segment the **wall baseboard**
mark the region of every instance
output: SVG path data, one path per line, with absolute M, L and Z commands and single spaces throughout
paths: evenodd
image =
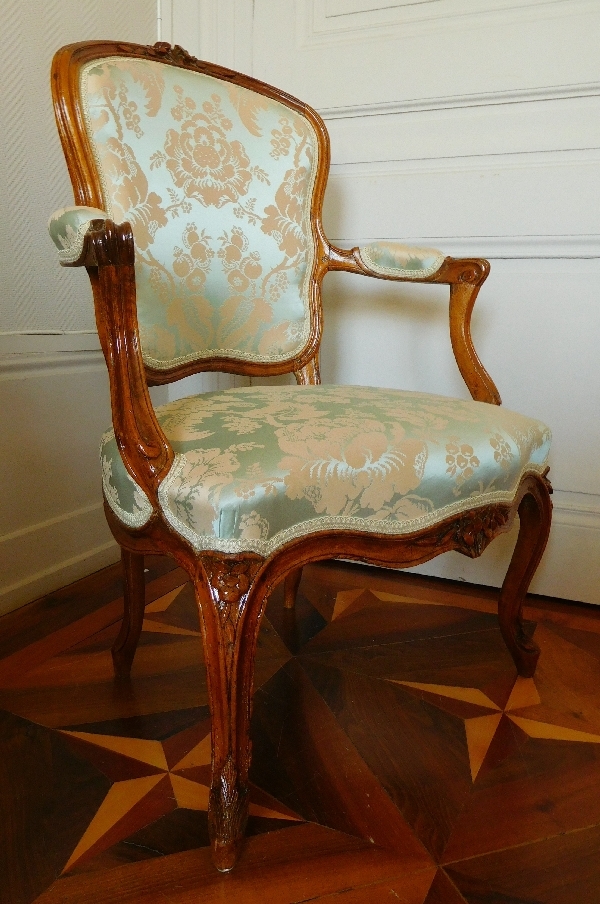
M 62 587 L 118 560 L 119 548 L 111 536 L 105 520 L 102 502 L 98 501 L 90 505 L 52 517 L 0 536 L 0 615 L 5 613 L 45 594 Z
M 600 499 L 593 497 L 589 506 L 580 507 L 558 500 L 554 507 L 553 522 L 547 548 L 530 588 L 531 593 L 592 604 L 600 605 L 600 559 L 597 552 L 600 547 Z M 471 560 L 454 552 L 439 557 L 411 570 L 415 573 L 495 587 L 501 587 L 518 533 L 518 523 L 510 532 L 494 541 L 479 559 Z M 578 576 L 577 581 L 573 580 L 574 569 Z M 584 561 L 586 565 L 584 574 L 581 567 Z
M 24 576 L 21 580 L 9 586 L 0 589 L 0 616 L 5 614 L 45 595 L 61 588 L 118 561 L 120 556 L 119 548 L 115 541 L 111 541 L 87 550 L 77 555 L 56 563 L 50 567 Z

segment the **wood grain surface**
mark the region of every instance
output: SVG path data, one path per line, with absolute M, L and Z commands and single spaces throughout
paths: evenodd
M 494 591 L 372 568 L 330 562 L 304 568 L 295 610 L 285 610 L 283 585 L 272 593 L 258 639 L 256 690 L 251 728 L 253 750 L 247 842 L 233 874 L 219 875 L 211 863 L 208 818 L 211 743 L 205 667 L 193 587 L 167 557 L 148 557 L 146 577 L 147 601 L 140 642 L 130 680 L 113 678 L 110 649 L 118 632 L 123 603 L 116 569 L 109 569 L 0 619 L 0 801 L 0 904 L 91 904 L 97 902 L 202 902 L 370 904 L 394 900 L 409 904 L 596 904 L 600 896 L 600 619 L 593 608 L 535 597 L 526 608 L 526 629 L 543 650 L 535 678 L 519 677 L 497 627 Z

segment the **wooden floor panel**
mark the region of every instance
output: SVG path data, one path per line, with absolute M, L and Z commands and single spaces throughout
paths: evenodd
M 468 904 L 529 904 L 534 901 L 549 904 L 596 904 L 600 899 L 600 868 L 598 863 L 600 850 L 600 826 L 590 828 L 545 839 L 537 843 L 492 853 L 483 857 L 448 866 L 447 871 Z
M 519 680 L 498 632 L 494 591 L 333 562 L 305 569 L 295 612 L 283 608 L 280 588 L 269 601 L 258 644 L 248 840 L 234 874 L 218 875 L 209 862 L 207 812 L 210 771 L 210 725 L 198 613 L 184 573 L 163 557 L 150 557 L 147 564 L 147 602 L 143 633 L 130 681 L 114 681 L 110 653 L 123 605 L 117 570 L 113 567 L 0 619 L 0 904 L 87 904 L 93 902 L 201 902 L 373 904 L 386 901 L 425 904 L 597 904 L 600 899 L 600 613 L 589 607 L 532 597 L 527 628 L 543 651 L 535 678 Z
M 207 847 L 103 871 L 101 883 L 97 873 L 88 872 L 60 880 L 37 899 L 38 904 L 104 904 L 108 901 L 118 904 L 162 904 L 166 901 L 178 904 L 220 904 L 224 901 L 242 901 L 246 904 L 282 904 L 312 900 L 352 886 L 368 886 L 384 880 L 390 883 L 406 873 L 396 857 L 366 842 L 320 826 L 305 824 L 280 830 L 275 846 L 269 834 L 248 839 L 244 857 L 232 874 L 218 874 L 212 865 Z M 431 870 L 419 870 L 418 878 L 426 891 Z M 405 877 L 415 887 L 415 875 Z

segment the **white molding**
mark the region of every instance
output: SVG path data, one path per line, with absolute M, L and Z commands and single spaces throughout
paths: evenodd
M 103 505 L 100 501 L 63 514 L 49 518 L 41 522 L 21 528 L 6 534 L 0 536 L 0 544 L 24 537 L 44 529 L 54 528 L 59 525 L 64 524 L 74 517 L 76 518 L 103 511 Z
M 565 85 L 555 85 L 500 91 L 418 98 L 378 103 L 371 103 L 318 109 L 319 114 L 327 121 L 360 118 L 367 116 L 385 116 L 442 110 L 554 101 L 577 98 L 596 97 L 600 95 L 600 82 L 595 81 Z
M 3 357 L 8 356 L 34 354 L 53 354 L 67 352 L 100 351 L 100 343 L 96 330 L 74 331 L 55 330 L 57 331 L 8 331 L 0 332 L 0 370 Z
M 480 154 L 453 156 L 443 156 L 332 163 L 330 169 L 330 178 L 349 178 L 353 180 L 360 176 L 372 177 L 391 176 L 403 176 L 427 173 L 450 173 L 460 171 L 477 172 L 489 170 L 528 169 L 543 167 L 579 167 L 584 166 L 597 167 L 600 163 L 600 147 L 561 150 L 521 151 L 498 154 Z
M 537 20 L 541 17 L 563 17 L 598 13 L 597 0 L 508 0 L 470 0 L 468 6 L 461 0 L 438 0 L 438 2 L 382 3 L 379 8 L 372 7 L 362 10 L 353 10 L 340 14 L 328 15 L 325 8 L 326 0 L 297 0 L 297 30 L 299 46 L 305 49 L 317 46 L 378 40 L 406 40 L 415 36 L 442 30 L 463 30 L 467 27 L 491 28 L 509 22 Z
M 482 257 L 492 260 L 547 259 L 551 260 L 588 259 L 600 259 L 600 234 L 595 235 L 534 235 L 512 236 L 505 235 L 491 236 L 439 236 L 401 237 L 341 238 L 331 239 L 333 244 L 344 247 L 363 246 L 375 241 L 394 241 L 419 247 L 433 247 L 443 251 L 447 256 L 460 257 Z
M 31 353 L 0 355 L 0 381 L 37 377 L 42 373 L 72 373 L 83 370 L 90 371 L 105 371 L 105 365 L 101 350 L 82 350 L 80 351 L 63 351 L 59 353 Z
M 555 489 L 553 496 L 553 521 L 557 523 L 566 524 L 583 528 L 590 528 L 600 531 L 600 494 L 580 493 Z
M 598 549 L 600 549 L 600 506 L 581 509 L 575 506 L 555 504 L 553 517 L 554 523 L 579 528 L 596 531 L 598 535 Z

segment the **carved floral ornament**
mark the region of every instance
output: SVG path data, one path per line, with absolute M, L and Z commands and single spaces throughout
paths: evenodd
M 219 610 L 225 610 L 232 605 L 237 604 L 247 595 L 256 574 L 263 563 L 261 559 L 248 558 L 244 559 L 230 558 L 219 559 L 215 557 L 208 556 L 201 559 L 209 581 L 213 598 Z
M 459 552 L 472 558 L 479 557 L 491 541 L 504 527 L 508 522 L 511 510 L 509 506 L 492 506 L 475 513 L 471 512 L 460 517 L 455 524 L 453 532 L 453 539 Z

